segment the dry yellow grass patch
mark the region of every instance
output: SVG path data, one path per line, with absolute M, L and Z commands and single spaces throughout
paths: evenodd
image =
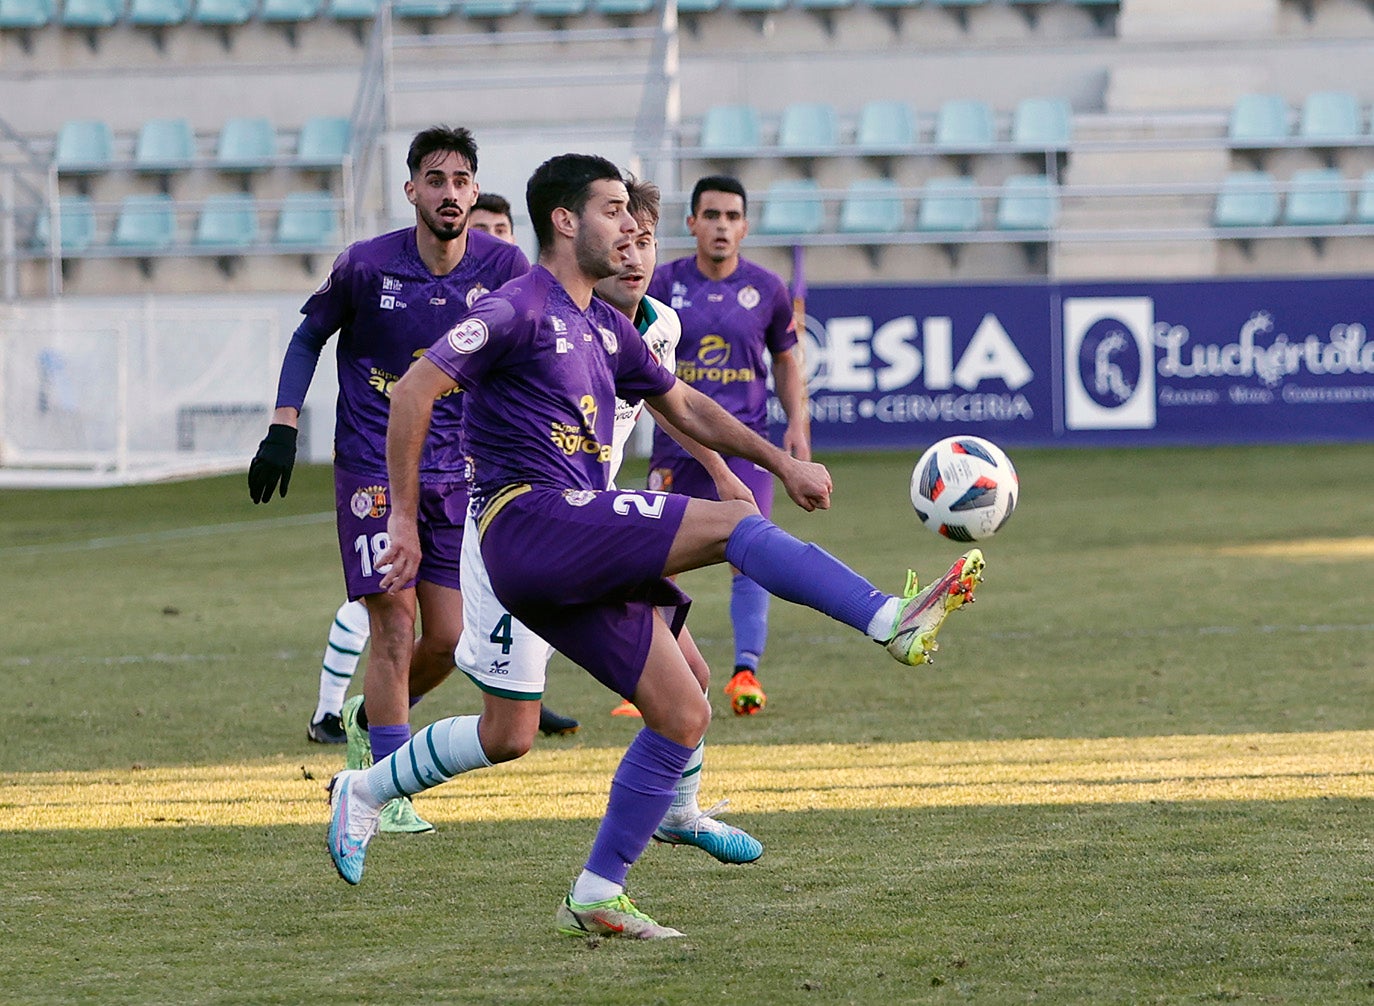
M 1374 537 L 1351 537 L 1347 538 L 1324 538 L 1302 539 L 1221 547 L 1218 552 L 1227 556 L 1290 559 L 1367 559 L 1374 556 Z

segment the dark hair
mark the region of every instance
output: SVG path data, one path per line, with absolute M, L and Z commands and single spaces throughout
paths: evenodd
M 741 197 L 743 210 L 747 215 L 747 195 L 741 182 L 732 176 L 720 175 L 702 177 L 695 185 L 692 191 L 690 207 L 692 215 L 696 215 L 702 193 L 709 191 L 735 194 Z
M 495 193 L 481 192 L 473 206 L 473 210 L 481 210 L 506 217 L 513 221 L 511 206 L 507 199 Z
M 554 233 L 551 215 L 554 208 L 563 208 L 579 215 L 588 203 L 592 183 L 599 180 L 624 181 L 619 169 L 607 159 L 594 155 L 568 153 L 548 159 L 536 169 L 527 183 L 526 196 L 527 208 L 533 224 L 540 253 L 552 248 Z
M 427 159 L 436 152 L 453 152 L 466 159 L 474 175 L 478 168 L 477 145 L 471 132 L 466 127 L 451 127 L 436 125 L 423 130 L 414 137 L 409 147 L 406 164 L 413 177 Z
M 637 221 L 644 217 L 648 218 L 655 229 L 660 219 L 661 192 L 658 185 L 651 181 L 637 178 L 633 175 L 628 175 L 625 180 L 629 198 L 628 203 L 628 211 Z

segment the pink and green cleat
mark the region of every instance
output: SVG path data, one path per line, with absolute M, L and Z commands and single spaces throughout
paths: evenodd
M 974 600 L 974 587 L 982 581 L 985 562 L 981 551 L 975 548 L 966 553 L 939 579 L 918 592 L 915 572 L 909 572 L 903 595 L 903 603 L 897 615 L 892 634 L 885 643 L 887 649 L 897 661 L 913 666 L 932 662 L 930 655 L 939 648 L 935 637 L 948 614 Z

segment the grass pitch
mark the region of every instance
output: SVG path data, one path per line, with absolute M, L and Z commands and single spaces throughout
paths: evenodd
M 723 867 L 694 850 L 651 847 L 631 874 L 632 892 L 648 912 L 689 937 L 654 945 L 571 940 L 552 931 L 552 909 L 587 853 L 615 763 L 636 726 L 608 715 L 616 700 L 574 667 L 555 661 L 547 701 L 584 722 L 575 738 L 542 740 L 523 762 L 464 777 L 420 799 L 435 836 L 378 838 L 358 889 L 336 879 L 323 848 L 325 782 L 342 755 L 304 742 L 325 631 L 341 591 L 326 469 L 299 468 L 288 499 L 253 508 L 241 477 L 109 491 L 8 493 L 0 503 L 0 556 L 10 577 L 0 629 L 0 1001 L 162 1003 L 430 1002 L 517 1003 L 1374 1002 L 1374 653 L 1373 465 L 1367 445 L 1193 450 L 1013 452 L 1024 485 L 1020 511 L 986 549 L 990 571 L 975 606 L 950 618 L 935 667 L 912 671 L 825 617 L 776 601 L 763 675 L 770 705 L 758 718 L 735 719 L 716 687 L 702 797 L 732 799 L 729 817 L 765 842 L 765 858 L 750 867 Z M 894 590 L 908 564 L 931 577 L 961 550 L 920 528 L 905 499 L 912 455 L 825 457 L 836 479 L 834 510 L 809 516 L 779 503 L 779 521 Z M 694 631 L 722 684 L 730 659 L 725 571 L 691 573 Z M 416 725 L 478 707 L 474 688 L 453 680 L 416 708 Z

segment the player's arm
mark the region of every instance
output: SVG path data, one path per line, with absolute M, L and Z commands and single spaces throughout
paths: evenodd
M 279 487 L 280 497 L 286 497 L 295 461 L 300 411 L 324 345 L 333 332 L 321 332 L 304 320 L 294 332 L 284 357 L 279 378 L 277 402 L 266 437 L 262 440 L 250 465 L 248 476 L 250 496 L 255 504 L 268 502 Z
M 398 591 L 417 576 L 421 558 L 417 521 L 419 498 L 419 470 L 423 446 L 428 435 L 435 398 L 457 387 L 457 382 L 424 357 L 414 363 L 391 390 L 386 449 L 389 488 L 391 497 L 388 523 L 389 547 L 377 562 L 379 570 L 388 567 L 379 586 L 390 593 Z
M 721 454 L 702 445 L 677 429 L 666 417 L 651 407 L 646 406 L 660 428 L 701 464 L 713 481 L 721 500 L 741 500 L 757 505 L 751 490 L 730 469 Z
M 668 418 L 671 423 L 694 440 L 722 454 L 747 458 L 762 466 L 779 477 L 792 500 L 805 510 L 828 509 L 832 484 L 828 471 L 821 465 L 796 458 L 775 446 L 745 426 L 713 400 L 680 381 L 676 381 L 665 393 L 645 399 L 646 403 Z
M 795 347 L 772 355 L 772 371 L 775 390 L 788 420 L 783 439 L 783 448 L 799 460 L 809 461 L 811 457 L 810 418 L 806 400 L 806 388 L 797 351 Z

